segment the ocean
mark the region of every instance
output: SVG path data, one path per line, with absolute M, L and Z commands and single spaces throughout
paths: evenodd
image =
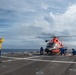
M 6 53 L 17 52 L 28 52 L 39 51 L 39 49 L 3 49 L 2 48 L 1 53 Z
M 21 52 L 29 52 L 40 51 L 39 49 L 3 49 L 2 48 L 1 53 L 8 53 Z M 70 49 L 68 49 L 67 52 L 72 52 L 72 50 Z M 76 50 L 76 49 L 75 48 L 75 50 Z

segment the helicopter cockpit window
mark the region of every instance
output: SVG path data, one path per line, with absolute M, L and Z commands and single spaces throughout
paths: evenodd
M 46 47 L 51 48 L 53 48 L 55 44 L 56 43 L 48 43 Z

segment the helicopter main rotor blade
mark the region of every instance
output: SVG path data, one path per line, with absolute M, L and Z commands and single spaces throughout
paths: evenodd
M 59 37 L 76 37 L 76 35 L 71 35 L 73 36 L 56 36 Z

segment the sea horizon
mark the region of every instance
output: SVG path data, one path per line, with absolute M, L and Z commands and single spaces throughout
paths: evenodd
M 40 51 L 40 49 L 1 49 L 1 53 L 10 53 L 23 52 L 29 52 Z M 72 52 L 72 50 L 70 49 L 68 49 L 67 52 Z M 76 50 L 76 49 L 75 48 L 75 50 Z M 45 51 L 45 50 L 44 49 L 44 51 Z
M 16 52 L 28 52 L 39 51 L 39 49 L 1 49 L 2 54 L 3 53 L 7 53 Z

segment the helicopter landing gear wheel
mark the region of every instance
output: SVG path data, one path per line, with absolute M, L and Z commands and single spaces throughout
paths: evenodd
M 48 52 L 48 55 L 52 55 L 52 52 Z

